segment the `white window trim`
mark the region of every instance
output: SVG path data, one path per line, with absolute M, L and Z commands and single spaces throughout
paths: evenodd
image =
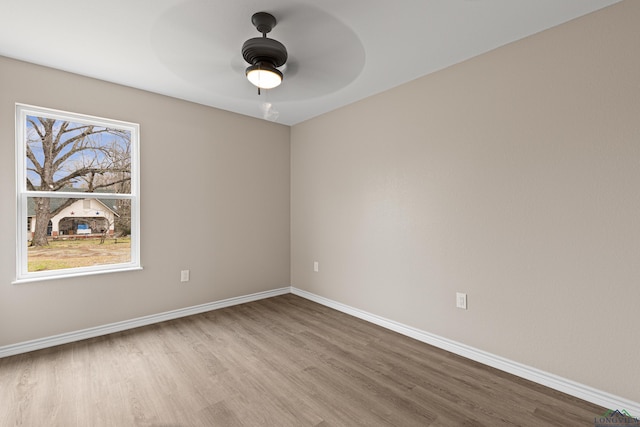
M 140 263 L 140 241 L 139 164 L 140 135 L 139 124 L 52 109 L 24 104 L 16 103 L 16 201 L 17 209 L 16 232 L 16 278 L 12 283 L 16 284 L 37 281 L 143 269 Z M 131 193 L 127 195 L 108 193 L 76 193 L 28 191 L 26 184 L 26 116 L 34 116 L 73 121 L 77 123 L 90 124 L 127 130 L 131 132 Z M 49 197 L 77 197 L 82 198 L 97 198 L 102 197 L 112 199 L 118 198 L 131 200 L 131 260 L 127 263 L 99 265 L 95 266 L 33 272 L 28 272 L 27 263 L 28 259 L 27 244 L 27 201 L 28 197 L 44 196 Z

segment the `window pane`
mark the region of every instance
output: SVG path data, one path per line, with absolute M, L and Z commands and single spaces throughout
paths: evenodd
M 88 192 L 118 193 L 131 194 L 131 131 L 129 130 L 32 115 L 26 115 L 26 187 L 28 191 L 65 191 Z
M 27 221 L 28 226 L 27 239 L 27 271 L 31 272 L 127 263 L 131 262 L 131 201 L 127 199 L 86 198 L 74 199 L 47 197 L 28 197 L 27 202 Z M 46 235 L 47 245 L 32 245 L 34 237 L 38 231 L 41 227 L 40 233 Z

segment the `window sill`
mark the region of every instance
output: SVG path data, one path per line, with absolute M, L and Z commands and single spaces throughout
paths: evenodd
M 13 284 L 19 284 L 42 281 L 59 279 L 63 279 L 86 276 L 104 274 L 139 270 L 143 270 L 143 266 L 128 266 L 124 267 L 101 270 L 88 271 L 74 272 L 59 274 L 50 275 L 37 277 L 30 277 L 17 279 L 11 282 Z

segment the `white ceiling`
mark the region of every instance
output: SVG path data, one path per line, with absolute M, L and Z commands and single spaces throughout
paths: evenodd
M 0 0 L 0 55 L 14 58 L 277 122 L 292 125 L 430 73 L 609 5 L 620 0 L 272 0 L 121 0 L 99 1 L 75 0 Z M 290 53 L 283 84 L 258 96 L 256 88 L 245 79 L 241 47 L 245 40 L 260 36 L 250 21 L 251 14 L 265 10 L 276 17 L 278 24 L 268 36 L 282 42 Z M 270 103 L 271 108 L 265 116 L 265 106 Z

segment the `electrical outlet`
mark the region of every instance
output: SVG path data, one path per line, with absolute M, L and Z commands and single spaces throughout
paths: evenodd
M 190 271 L 188 270 L 182 270 L 181 273 L 181 282 L 187 282 L 189 281 Z
M 315 272 L 319 272 L 319 263 L 318 261 L 314 261 L 313 266 L 313 271 Z
M 467 308 L 467 294 L 458 292 L 456 294 L 456 307 L 459 308 L 466 310 Z

